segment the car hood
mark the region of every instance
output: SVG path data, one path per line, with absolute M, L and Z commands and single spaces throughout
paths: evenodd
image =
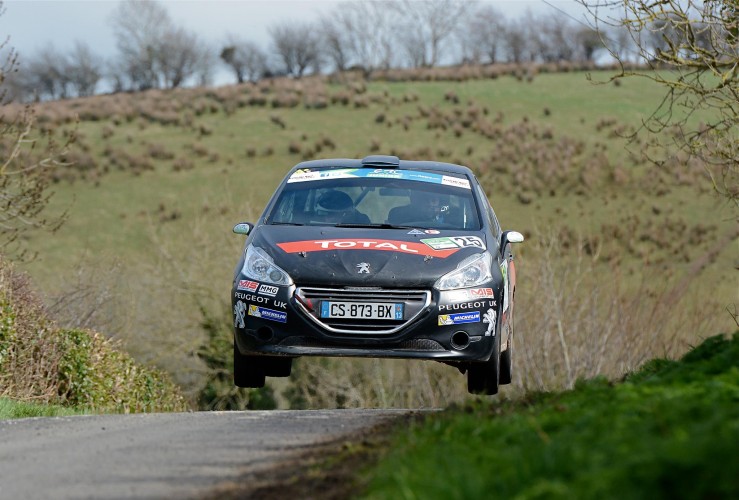
M 275 263 L 288 273 L 298 285 L 334 285 L 429 288 L 442 275 L 455 269 L 462 259 L 486 249 L 487 243 L 483 232 L 440 231 L 429 234 L 420 230 L 398 229 L 337 228 L 321 226 L 280 226 L 262 225 L 255 232 L 251 244 L 263 249 L 274 259 Z

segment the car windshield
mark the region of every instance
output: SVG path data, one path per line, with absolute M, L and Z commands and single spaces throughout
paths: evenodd
M 457 229 L 480 230 L 478 213 L 469 180 L 462 175 L 414 170 L 391 170 L 364 168 L 356 169 L 334 169 L 297 171 L 291 175 L 266 220 L 271 224 L 324 225 L 355 227 L 405 227 L 433 229 Z

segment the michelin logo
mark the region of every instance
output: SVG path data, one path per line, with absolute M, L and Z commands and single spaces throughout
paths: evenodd
M 438 326 L 461 324 L 466 323 L 473 323 L 480 322 L 480 311 L 475 311 L 476 312 L 450 314 L 438 316 Z
M 287 313 L 282 311 L 277 311 L 270 309 L 254 305 L 249 305 L 248 315 L 251 316 L 268 320 L 284 323 L 286 322 Z

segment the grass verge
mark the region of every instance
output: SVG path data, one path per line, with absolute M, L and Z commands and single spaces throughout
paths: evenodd
M 54 405 L 36 404 L 32 403 L 16 401 L 6 398 L 0 398 L 0 420 L 35 417 L 49 417 L 79 415 L 87 413 L 83 410 Z
M 736 453 L 739 429 L 739 331 L 731 337 L 713 336 L 678 361 L 653 360 L 618 384 L 599 378 L 578 382 L 574 390 L 556 393 L 531 393 L 519 401 L 478 401 L 431 416 L 397 434 L 388 454 L 370 474 L 365 498 L 534 498 L 730 498 L 739 497 L 739 459 Z

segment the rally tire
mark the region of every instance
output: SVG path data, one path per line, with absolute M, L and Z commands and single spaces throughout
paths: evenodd
M 503 385 L 510 384 L 512 380 L 512 371 L 511 346 L 509 346 L 507 350 L 502 352 L 500 358 L 500 367 L 499 384 Z
M 233 361 L 234 363 L 234 386 L 245 388 L 260 388 L 265 386 L 265 371 L 258 357 L 241 355 L 234 341 Z
M 479 363 L 470 363 L 467 372 L 467 380 L 468 392 L 472 394 L 493 395 L 498 393 L 500 381 L 500 363 L 501 359 L 500 346 L 500 334 L 501 336 L 500 320 L 496 326 L 496 334 L 494 340 L 494 344 L 493 351 L 488 361 Z

